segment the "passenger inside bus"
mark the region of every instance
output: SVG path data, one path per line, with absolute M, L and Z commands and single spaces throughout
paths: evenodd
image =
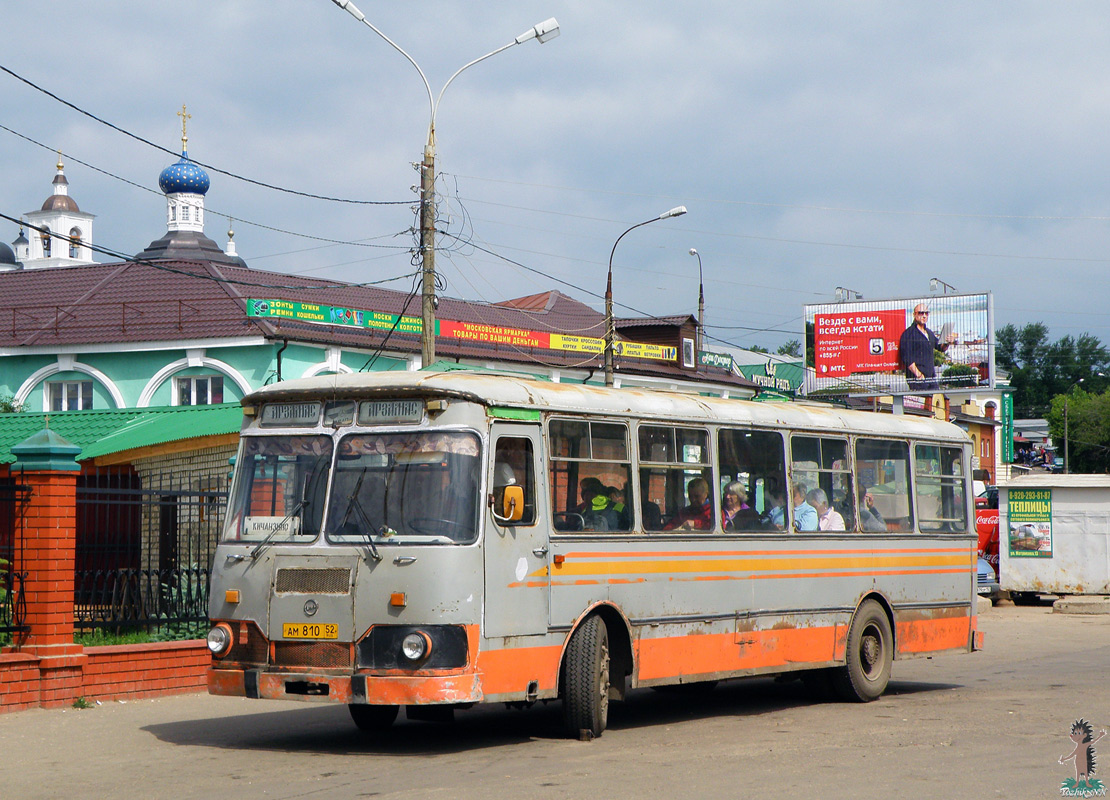
M 722 497 L 722 523 L 724 530 L 729 531 L 751 530 L 757 528 L 758 516 L 748 503 L 748 492 L 740 481 L 732 481 L 725 487 Z
M 690 503 L 679 511 L 663 528 L 668 531 L 677 530 L 712 530 L 714 526 L 713 519 L 713 509 L 709 497 L 708 481 L 701 477 L 697 477 L 690 481 L 687 490 Z
M 843 531 L 846 529 L 844 517 L 838 512 L 829 505 L 828 497 L 822 488 L 814 488 L 807 493 L 807 502 L 816 510 L 818 521 L 818 529 L 824 531 Z
M 785 523 L 785 499 L 781 490 L 777 488 L 767 489 L 766 495 L 768 506 L 760 519 L 764 528 L 768 530 L 783 530 Z
M 816 510 L 807 501 L 807 486 L 802 483 L 794 483 L 792 489 L 794 528 L 798 532 L 818 531 L 818 521 Z
M 630 505 L 626 504 L 625 499 L 625 493 L 623 488 L 614 487 L 607 487 L 606 492 L 610 500 L 612 510 L 615 512 L 617 519 L 617 529 L 622 530 L 627 530 L 631 529 L 631 524 L 632 510 Z
M 887 525 L 882 515 L 876 506 L 874 496 L 870 489 L 864 489 L 861 494 L 860 513 L 861 526 L 864 531 L 875 532 L 887 532 Z
M 619 530 L 619 518 L 617 513 L 602 481 L 596 477 L 585 477 L 580 484 L 580 495 L 583 501 L 574 509 L 582 518 L 584 530 L 599 531 Z

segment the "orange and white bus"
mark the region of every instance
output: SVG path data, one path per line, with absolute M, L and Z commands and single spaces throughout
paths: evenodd
M 402 706 L 410 719 L 442 718 L 472 703 L 562 701 L 568 732 L 599 735 L 606 726 L 609 702 L 636 688 L 788 673 L 846 699 L 872 701 L 886 689 L 894 660 L 977 649 L 975 552 L 968 437 L 954 425 L 929 419 L 849 411 L 802 403 L 764 403 L 652 390 L 609 389 L 508 375 L 456 371 L 334 375 L 274 384 L 248 396 L 225 529 L 212 568 L 209 691 L 215 694 L 344 703 L 364 731 L 388 728 Z

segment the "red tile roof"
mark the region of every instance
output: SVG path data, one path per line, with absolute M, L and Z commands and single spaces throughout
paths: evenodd
M 270 318 L 253 318 L 246 315 L 246 298 L 300 301 L 420 317 L 420 297 L 404 292 L 201 261 L 162 260 L 144 263 L 132 262 L 0 272 L 0 348 L 36 347 L 41 348 L 260 337 L 365 349 L 381 347 L 387 332 L 363 328 L 321 325 Z M 600 338 L 604 335 L 604 315 L 556 290 L 496 304 L 484 304 L 442 297 L 436 314 L 439 319 Z M 436 341 L 437 358 L 491 359 L 566 368 L 600 366 L 601 358 L 590 354 L 441 338 Z M 618 358 L 619 371 L 690 379 L 690 373 L 671 363 Z M 393 332 L 388 341 L 388 350 L 417 353 L 420 349 L 419 335 Z M 704 373 L 715 381 L 750 386 L 750 382 L 719 369 Z M 645 320 L 645 324 L 688 320 L 681 317 Z

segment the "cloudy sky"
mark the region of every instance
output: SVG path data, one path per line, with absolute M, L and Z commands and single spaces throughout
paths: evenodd
M 446 90 L 437 118 L 442 226 L 449 228 L 436 262 L 451 296 L 493 302 L 556 288 L 600 309 L 610 249 L 624 229 L 682 204 L 690 213 L 638 229 L 623 239 L 613 260 L 617 314 L 696 313 L 699 250 L 705 281 L 708 343 L 771 347 L 802 336 L 802 305 L 832 301 L 839 286 L 871 298 L 927 296 L 934 276 L 964 292 L 994 292 L 995 325 L 1044 321 L 1054 338 L 1090 332 L 1110 344 L 1106 280 L 1109 257 L 1110 13 L 1102 2 L 643 2 L 527 0 L 356 2 L 370 20 L 418 62 L 436 94 L 455 70 L 554 15 L 562 35 L 544 45 L 528 41 L 467 70 Z M 206 233 L 223 245 L 231 215 L 238 251 L 252 267 L 350 281 L 397 279 L 392 288 L 410 287 L 415 172 L 430 122 L 428 96 L 418 73 L 399 53 L 329 0 L 184 0 L 164 2 L 54 0 L 4 4 L 5 44 L 0 65 L 98 117 L 167 148 L 180 149 L 180 108 L 188 105 L 190 156 L 231 173 L 299 192 L 393 205 L 336 203 L 263 188 L 212 171 Z M 4 72 L 0 78 L 0 212 L 12 217 L 37 208 L 50 193 L 57 148 L 65 152 L 70 191 L 82 210 L 96 214 L 95 244 L 134 254 L 164 232 L 165 212 L 156 177 L 175 158 L 86 117 Z M 0 240 L 13 241 L 17 226 L 2 221 Z

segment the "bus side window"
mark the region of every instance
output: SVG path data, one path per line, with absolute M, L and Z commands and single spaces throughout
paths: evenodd
M 512 522 L 498 523 L 507 526 L 535 525 L 536 519 L 536 505 L 534 463 L 534 457 L 531 439 L 521 437 L 501 436 L 496 443 L 494 457 L 494 468 L 492 485 L 494 508 L 500 517 L 506 486 L 517 485 L 522 487 L 524 496 L 523 514 L 519 520 Z
M 718 528 L 718 493 L 712 485 L 708 434 L 705 430 L 661 425 L 640 425 L 638 433 L 638 445 L 644 528 L 649 531 L 712 531 Z
M 631 530 L 634 519 L 634 499 L 632 495 L 631 467 L 627 424 L 621 423 L 567 419 L 553 419 L 549 424 L 549 482 L 551 486 L 553 526 L 557 532 L 619 532 Z
M 730 516 L 727 508 L 722 507 L 722 522 L 726 531 L 770 531 L 783 529 L 786 485 L 785 454 L 782 435 L 778 432 L 743 429 L 720 429 L 718 436 L 718 460 L 722 494 L 732 482 L 739 482 L 747 494 L 743 505 L 749 506 Z
M 921 531 L 960 532 L 967 530 L 965 476 L 961 448 L 918 444 L 915 448 L 917 503 Z
M 909 444 L 904 441 L 860 438 L 855 443 L 859 503 L 858 511 L 861 530 L 873 532 L 907 532 L 913 530 L 913 505 L 910 490 L 910 475 Z
M 852 486 L 852 477 L 849 467 L 847 441 L 839 437 L 821 437 L 794 435 L 791 439 L 791 480 L 806 487 L 807 493 L 818 488 L 823 491 L 831 514 L 832 530 L 856 530 L 855 500 Z

